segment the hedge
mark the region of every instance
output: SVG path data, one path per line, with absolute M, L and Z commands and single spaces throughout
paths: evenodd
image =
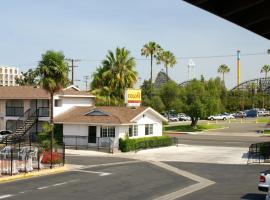
M 142 138 L 130 139 L 129 138 L 125 139 L 120 138 L 119 141 L 119 149 L 123 152 L 134 151 L 140 149 L 144 149 L 157 147 L 170 146 L 173 144 L 172 138 L 171 138 L 167 136 L 159 136 L 157 137 L 146 137 Z

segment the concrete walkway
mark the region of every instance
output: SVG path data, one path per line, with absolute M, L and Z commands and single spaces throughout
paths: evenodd
M 75 155 L 86 156 L 119 157 L 133 159 L 137 159 L 147 161 L 168 161 L 187 162 L 202 163 L 225 164 L 247 164 L 247 157 L 246 157 L 248 149 L 246 148 L 232 147 L 202 146 L 198 146 L 181 144 L 178 147 L 174 146 L 143 150 L 136 152 L 138 153 L 132 152 L 111 154 L 93 151 L 85 150 L 66 150 L 66 154 Z
M 153 161 L 168 161 L 187 162 L 202 163 L 225 164 L 247 164 L 247 157 L 246 157 L 248 149 L 247 148 L 231 147 L 225 147 L 207 146 L 203 146 L 183 145 L 183 144 L 178 147 L 174 146 L 153 149 L 143 150 L 136 153 L 132 152 L 118 154 L 114 156 L 137 159 L 148 161 L 148 160 Z

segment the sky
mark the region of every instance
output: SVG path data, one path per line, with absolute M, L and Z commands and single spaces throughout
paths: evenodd
M 191 57 L 195 64 L 195 78 L 199 78 L 202 74 L 206 79 L 219 76 L 217 69 L 220 64 L 227 64 L 231 70 L 225 77 L 225 81 L 228 88 L 236 86 L 236 56 L 213 58 L 207 56 L 226 55 L 236 55 L 237 49 L 241 50 L 241 81 L 264 76 L 259 72 L 263 64 L 270 64 L 270 55 L 265 54 L 270 47 L 269 40 L 216 16 L 180 0 L 69 0 L 23 0 L 0 1 L 0 65 L 16 66 L 23 71 L 36 67 L 42 55 L 47 50 L 63 51 L 67 58 L 82 59 L 76 65 L 75 74 L 76 84 L 82 89 L 86 89 L 83 80 L 83 76 L 92 74 L 100 64 L 109 50 L 113 50 L 117 47 L 126 47 L 136 59 L 136 68 L 140 77 L 138 85 L 145 79 L 150 79 L 150 62 L 140 55 L 140 50 L 145 43 L 152 41 L 159 43 L 165 50 L 170 50 L 178 58 L 177 63 L 169 72 L 169 76 L 178 83 L 188 80 L 188 61 Z M 164 66 L 160 65 L 154 65 L 154 78 Z M 250 53 L 263 53 L 264 55 L 243 56 Z M 207 58 L 195 58 L 197 57 L 209 57 Z

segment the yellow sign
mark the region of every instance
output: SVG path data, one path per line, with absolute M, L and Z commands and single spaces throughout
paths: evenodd
M 125 94 L 125 102 L 128 104 L 140 104 L 141 102 L 141 90 L 139 89 L 126 89 Z

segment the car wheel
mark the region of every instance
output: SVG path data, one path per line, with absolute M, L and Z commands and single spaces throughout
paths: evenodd
M 212 121 L 215 119 L 213 117 L 209 119 Z
M 223 119 L 224 120 L 226 120 L 225 116 Z

